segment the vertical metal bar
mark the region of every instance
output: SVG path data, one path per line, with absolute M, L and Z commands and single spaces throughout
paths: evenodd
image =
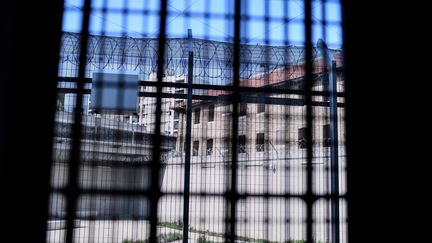
M 312 55 L 312 4 L 311 0 L 305 0 L 305 17 L 304 21 L 305 27 L 305 80 L 305 94 L 306 116 L 306 135 L 307 159 L 306 170 L 307 176 L 306 181 L 307 185 L 307 189 L 305 197 L 306 207 L 306 243 L 312 243 L 312 236 L 313 238 L 312 229 L 313 229 L 312 224 L 313 223 L 312 216 L 312 212 L 314 200 L 312 188 L 312 169 L 313 171 L 312 164 L 313 149 L 312 132 L 313 121 L 312 106 L 312 94 L 313 78 L 312 74 L 313 70 Z
M 340 234 L 339 233 L 339 192 L 338 149 L 338 122 L 337 99 L 337 90 L 336 67 L 336 61 L 332 60 L 332 54 L 325 43 L 321 38 L 317 43 L 317 47 L 320 49 L 323 59 L 328 71 L 328 77 L 329 81 L 328 88 L 330 96 L 330 136 L 331 140 L 330 155 L 330 179 L 329 183 L 330 191 L 330 211 L 331 217 L 330 221 L 331 235 L 332 242 L 339 243 Z
M 338 129 L 337 96 L 337 91 L 336 68 L 336 62 L 332 61 L 330 64 L 328 61 L 329 71 L 329 80 L 330 102 L 330 125 L 331 147 L 331 164 L 330 168 L 331 172 L 330 180 L 331 180 L 330 186 L 331 198 L 331 234 L 333 243 L 339 243 L 339 197 L 339 182 L 338 143 Z
M 241 0 L 235 0 L 234 27 L 234 39 L 233 74 L 233 89 L 232 98 L 233 103 L 232 124 L 232 134 L 231 175 L 231 184 L 230 191 L 228 195 L 228 199 L 230 200 L 230 211 L 229 220 L 228 241 L 234 243 L 236 236 L 236 204 L 239 199 L 239 196 L 237 190 L 237 172 L 238 150 L 238 134 L 239 112 L 238 108 L 240 100 L 239 84 L 240 78 L 239 74 L 240 62 L 240 38 L 241 30 L 240 32 L 241 24 Z
M 264 239 L 269 240 L 270 220 L 270 212 L 269 199 L 270 191 L 269 193 L 270 179 L 270 166 L 273 162 L 270 162 L 270 146 L 271 140 L 270 131 L 271 113 L 269 112 L 271 106 L 268 106 L 267 109 L 269 116 L 264 116 L 264 150 L 265 155 L 264 160 L 265 160 L 264 165 L 267 167 L 264 171 L 264 178 L 265 176 L 264 185 L 265 190 L 266 194 L 263 199 L 265 206 L 265 214 L 264 218 L 265 226 L 264 235 Z M 270 11 L 270 1 L 265 1 L 264 6 L 264 16 L 265 14 L 264 23 L 265 34 L 264 41 L 265 45 L 264 54 L 265 58 L 264 59 L 264 73 L 269 74 L 270 67 L 271 63 L 270 56 L 270 18 L 271 20 Z M 265 75 L 264 78 L 263 83 L 266 87 L 270 82 L 270 75 Z M 267 92 L 264 96 L 265 101 L 263 105 L 266 106 L 266 102 L 269 95 Z
M 189 212 L 189 207 L 190 185 L 190 171 L 191 149 L 191 141 L 192 119 L 192 100 L 193 68 L 193 51 L 192 34 L 192 30 L 188 28 L 188 53 L 189 51 L 188 60 L 188 72 L 187 95 L 186 122 L 186 136 L 185 140 L 186 145 L 185 150 L 185 160 L 184 183 L 184 197 L 183 220 L 183 243 L 188 243 Z
M 234 47 L 233 76 L 233 104 L 232 139 L 231 169 L 231 189 L 230 196 L 231 200 L 230 211 L 230 229 L 229 242 L 235 242 L 236 226 L 236 205 L 239 198 L 237 190 L 237 178 L 238 144 L 237 146 L 238 140 L 239 107 L 240 99 L 240 53 L 241 13 L 241 0 L 235 1 L 234 18 Z
M 158 43 L 158 59 L 157 63 L 158 67 L 157 72 L 156 95 L 155 120 L 155 128 L 153 136 L 153 150 L 151 168 L 151 185 L 150 192 L 151 190 L 150 203 L 150 233 L 149 242 L 153 243 L 157 240 L 158 202 L 161 194 L 159 186 L 160 174 L 160 169 L 161 165 L 160 161 L 161 131 L 162 97 L 162 86 L 164 70 L 164 64 L 166 33 L 167 0 L 161 0 L 159 30 L 160 28 Z
M 355 13 L 352 9 L 352 1 L 346 0 L 338 0 L 341 7 L 342 44 L 344 65 L 343 63 L 344 81 L 344 102 L 347 106 L 344 110 L 345 116 L 344 123 L 346 136 L 344 145 L 346 150 L 346 163 L 345 167 L 346 175 L 346 189 L 345 196 L 347 205 L 346 218 L 348 227 L 346 227 L 347 241 L 353 243 L 362 241 L 353 236 L 353 224 L 355 224 L 352 215 L 353 215 L 352 194 L 353 175 L 352 164 L 353 159 L 351 157 L 354 144 L 351 140 L 351 132 L 354 127 L 352 121 L 355 120 L 351 114 L 352 106 L 350 95 L 355 94 L 351 89 L 350 83 L 352 70 L 350 66 L 352 59 L 349 57 L 353 48 L 353 36 L 351 32 L 353 25 L 352 19 Z
M 72 142 L 71 153 L 69 163 L 70 163 L 69 180 L 66 194 L 67 202 L 66 235 L 66 243 L 73 243 L 73 236 L 74 220 L 76 217 L 76 213 L 78 193 L 78 182 L 81 140 L 82 134 L 82 123 L 81 125 L 82 115 L 83 98 L 85 79 L 85 75 L 87 60 L 87 55 L 89 32 L 89 27 L 91 7 L 91 0 L 85 0 L 83 8 L 83 19 L 81 33 L 81 39 L 79 67 L 78 73 L 76 101 L 74 111 L 74 122 L 72 128 Z

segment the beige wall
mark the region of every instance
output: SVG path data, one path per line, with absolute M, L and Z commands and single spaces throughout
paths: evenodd
M 163 98 L 161 106 L 162 111 L 161 118 L 161 133 L 165 135 L 176 135 L 178 130 L 176 127 L 176 120 L 174 116 L 174 109 L 177 99 L 171 98 Z M 155 127 L 156 98 L 148 97 L 139 97 L 139 124 L 145 125 L 147 129 L 147 132 L 153 132 Z M 178 80 L 184 80 L 184 82 L 187 82 L 187 76 L 168 76 L 163 78 L 163 82 L 175 82 Z M 156 87 L 141 87 L 139 91 L 146 92 L 151 92 L 156 93 Z M 181 89 L 167 87 L 169 88 L 163 88 L 163 93 L 172 94 Z M 156 74 L 151 74 L 149 80 L 150 81 L 157 81 Z
M 245 160 L 262 159 L 269 157 L 305 157 L 306 149 L 299 148 L 298 141 L 300 128 L 306 127 L 306 110 L 305 106 L 272 105 L 266 104 L 264 113 L 257 113 L 257 104 L 248 103 L 246 116 L 239 117 L 239 135 L 246 135 L 246 153 L 239 153 L 239 161 Z M 192 112 L 192 145 L 194 140 L 199 142 L 199 149 L 198 156 L 193 156 L 192 162 L 214 162 L 230 159 L 229 151 L 231 147 L 230 143 L 232 126 L 231 119 L 232 105 L 220 103 L 215 103 L 215 110 L 214 121 L 208 121 L 209 104 L 201 103 L 193 107 L 193 111 L 198 108 L 200 109 L 200 120 L 199 124 L 194 124 L 195 116 L 195 112 Z M 317 106 L 313 107 L 314 124 L 313 128 L 314 156 L 324 156 L 329 153 L 329 148 L 324 146 L 323 136 L 324 130 L 323 126 L 330 123 L 330 111 L 329 107 Z M 345 132 L 344 115 L 344 108 L 338 107 L 338 128 L 339 136 L 338 138 L 340 154 L 344 155 Z M 184 149 L 185 127 L 185 114 L 180 114 L 180 127 L 176 149 L 179 154 L 183 154 Z M 256 150 L 257 133 L 265 133 L 264 153 Z M 213 151 L 212 156 L 206 155 L 206 143 L 208 139 L 213 139 Z M 275 98 L 285 98 L 300 99 L 301 95 L 274 95 Z M 314 90 L 319 91 L 323 90 L 323 86 L 315 86 Z M 323 97 L 315 97 L 313 101 L 323 101 Z M 338 90 L 342 92 L 343 88 L 338 81 L 339 86 Z M 343 98 L 339 98 L 338 102 L 343 102 Z

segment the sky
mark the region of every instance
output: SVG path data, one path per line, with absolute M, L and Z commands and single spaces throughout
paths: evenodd
M 243 13 L 247 14 L 248 20 L 242 23 L 242 42 L 252 44 L 284 45 L 286 39 L 292 45 L 304 46 L 304 7 L 303 0 L 244 0 Z M 169 0 L 168 7 L 167 30 L 167 37 L 186 37 L 188 28 L 192 29 L 194 39 L 198 38 L 223 41 L 231 41 L 233 34 L 233 22 L 230 16 L 233 12 L 233 0 Z M 102 34 L 112 36 L 148 37 L 157 37 L 159 29 L 159 0 L 92 0 L 92 12 L 90 18 L 90 34 Z M 341 48 L 342 44 L 341 19 L 341 12 L 340 5 L 337 0 L 325 0 L 324 8 L 321 0 L 314 0 L 313 5 L 313 35 L 314 45 L 319 38 L 324 39 L 330 48 Z M 65 10 L 63 22 L 63 31 L 80 32 L 82 13 L 80 9 L 83 4 L 83 0 L 65 0 Z M 323 14 L 324 9 L 326 25 L 322 26 Z M 270 16 L 268 23 L 265 22 L 265 16 Z M 125 15 L 124 10 L 129 11 Z M 288 24 L 284 23 L 287 19 Z

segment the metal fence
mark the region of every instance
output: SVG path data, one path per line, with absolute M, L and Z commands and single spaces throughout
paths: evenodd
M 77 12 L 81 25 L 76 33 L 64 32 L 62 36 L 59 63 L 50 201 L 47 242 L 168 242 L 173 241 L 194 242 L 347 242 L 347 226 L 344 74 L 341 48 L 329 49 L 324 41 L 318 40 L 316 30 L 320 29 L 325 40 L 327 31 L 335 31 L 330 26 L 342 24 L 327 19 L 329 6 L 340 5 L 335 1 L 225 1 L 225 13 L 219 13 L 204 2 L 202 12 L 187 8 L 199 1 L 185 2 L 185 9 L 179 12 L 171 0 L 156 1 L 157 8 L 153 9 L 145 4 L 138 10 L 129 6 L 131 1 L 126 1 L 114 8 L 110 1 L 65 1 L 65 16 L 70 12 Z M 186 21 L 199 20 L 204 29 L 204 36 L 193 38 L 194 29 L 190 28 L 184 37 L 172 37 L 168 27 L 179 16 Z M 148 19 L 156 16 L 157 38 L 151 35 L 149 26 L 143 25 L 141 35 L 132 37 L 126 24 L 129 16 L 142 16 Z M 261 44 L 253 43 L 248 34 L 250 21 L 265 26 Z M 212 20 L 224 21 L 224 40 L 213 40 L 209 30 L 214 28 Z M 300 26 L 301 43 L 292 42 L 290 29 Z M 303 18 L 290 18 L 290 10 L 294 5 L 303 9 Z M 256 16 L 251 8 L 257 2 L 264 7 L 262 16 Z M 279 42 L 270 33 L 277 27 L 283 30 Z M 106 30 L 109 24 L 121 26 L 117 34 Z M 99 32 L 94 30 L 94 19 L 100 19 L 103 24 Z M 113 23 L 110 14 L 118 15 L 123 24 Z M 274 2 L 281 4 L 280 15 L 275 14 Z M 131 110 L 128 97 L 135 95 Z

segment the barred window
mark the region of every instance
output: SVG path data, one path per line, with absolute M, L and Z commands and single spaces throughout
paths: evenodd
M 193 143 L 192 156 L 198 156 L 199 152 L 199 141 L 193 141 Z
M 323 125 L 323 146 L 326 147 L 331 147 L 331 139 L 330 124 L 325 124 L 327 125 Z
M 256 136 L 256 151 L 258 152 L 262 152 L 265 150 L 264 146 L 265 148 L 264 142 L 265 138 L 264 140 L 264 133 L 257 133 Z
M 247 114 L 247 104 L 245 103 L 240 103 L 239 116 L 246 116 Z
M 246 136 L 244 135 L 239 135 L 238 140 L 238 153 L 246 153 Z
M 200 122 L 200 115 L 201 111 L 200 113 L 201 109 L 200 108 L 196 108 L 194 111 L 194 124 L 199 124 Z
M 208 110 L 209 114 L 208 119 L 209 122 L 214 121 L 214 113 L 215 107 L 212 103 L 212 105 L 209 105 L 209 112 Z
M 206 155 L 212 155 L 213 151 L 213 139 L 207 139 L 206 148 Z
M 306 132 L 306 128 L 299 128 L 298 131 L 298 147 L 301 149 L 305 149 L 307 147 Z

